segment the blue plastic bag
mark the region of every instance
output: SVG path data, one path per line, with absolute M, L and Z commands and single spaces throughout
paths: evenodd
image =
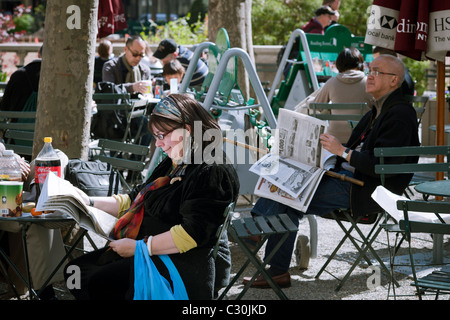
M 188 300 L 188 296 L 183 282 L 175 266 L 171 260 L 167 255 L 160 255 L 158 256 L 166 266 L 169 272 L 173 285 L 174 290 L 172 291 L 170 284 L 159 272 L 149 255 L 147 247 L 143 240 L 139 240 L 136 244 L 134 263 L 134 300 Z

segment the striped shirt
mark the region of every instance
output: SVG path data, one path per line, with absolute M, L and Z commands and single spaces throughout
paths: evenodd
M 208 66 L 200 59 L 198 59 L 197 64 L 197 66 L 190 82 L 190 86 L 192 86 L 201 85 L 206 77 L 208 73 Z M 177 58 L 186 70 L 188 69 L 188 66 L 193 57 L 194 53 L 188 49 L 182 46 L 179 46 L 179 54 Z

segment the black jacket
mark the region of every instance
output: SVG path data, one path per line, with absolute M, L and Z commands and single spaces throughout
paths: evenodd
M 372 120 L 377 111 L 374 106 L 372 110 L 365 114 L 353 131 L 346 146 L 354 150 L 355 147 L 360 144 L 362 135 L 366 133 L 363 145 L 360 151 L 353 151 L 351 156 L 350 163 L 355 169 L 354 178 L 364 181 L 364 187 L 353 184 L 351 188 L 351 208 L 353 216 L 359 216 L 381 211 L 381 209 L 371 196 L 376 187 L 381 184 L 381 179 L 379 174 L 375 174 L 375 165 L 379 163 L 379 159 L 374 156 L 374 149 L 381 147 L 390 147 L 419 146 L 418 130 L 416 113 L 412 106 L 404 99 L 401 89 L 398 89 L 391 93 L 382 106 L 381 113 L 374 121 Z M 399 174 L 386 177 L 385 187 L 396 194 L 402 194 L 412 178 L 412 174 Z M 418 157 L 395 157 L 397 158 L 386 159 L 385 163 L 418 163 Z
M 231 261 L 227 238 L 223 239 L 217 258 L 214 260 L 212 256 L 212 249 L 216 241 L 216 233 L 219 227 L 224 221 L 223 212 L 229 203 L 237 200 L 239 192 L 239 181 L 235 171 L 231 165 L 203 164 L 190 164 L 185 169 L 180 171 L 181 180 L 152 191 L 148 192 L 144 198 L 145 204 L 144 216 L 137 239 L 141 239 L 145 236 L 158 234 L 169 230 L 173 225 L 181 224 L 182 228 L 198 243 L 196 247 L 184 253 L 171 254 L 170 256 L 185 284 L 189 299 L 212 299 L 218 288 L 228 285 Z M 153 172 L 147 183 L 167 174 L 171 167 L 171 158 L 166 158 Z M 167 270 L 161 265 L 160 260 L 152 257 L 153 261 L 163 276 L 167 277 Z M 130 198 L 134 199 L 140 187 L 130 193 Z
M 20 68 L 12 74 L 10 79 L 7 84 L 3 97 L 0 103 L 0 110 L 5 111 L 22 111 L 28 99 L 33 92 L 38 92 L 41 66 L 41 59 L 36 59 L 25 66 Z

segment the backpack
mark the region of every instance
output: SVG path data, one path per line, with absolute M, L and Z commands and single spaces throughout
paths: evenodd
M 114 194 L 118 194 L 123 193 L 122 186 L 120 180 L 119 173 L 108 164 L 99 160 L 91 161 L 86 161 L 79 159 L 70 159 L 65 170 L 65 179 L 69 181 L 71 184 L 85 192 L 89 196 L 110 196 Z

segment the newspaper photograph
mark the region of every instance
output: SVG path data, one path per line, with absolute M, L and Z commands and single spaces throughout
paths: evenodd
M 297 198 L 308 185 L 320 176 L 322 170 L 318 167 L 313 167 L 288 158 L 282 158 L 277 155 L 268 154 L 256 162 L 250 169 L 250 171 L 260 176 L 281 189 L 293 197 Z
M 323 161 L 322 156 L 322 148 L 320 142 L 320 135 L 326 132 L 327 122 L 310 116 L 293 111 L 284 109 L 280 109 L 277 123 L 278 139 L 275 140 L 275 144 L 273 148 L 273 152 L 278 152 L 281 158 L 290 158 L 294 160 L 310 166 L 319 167 Z
M 334 165 L 336 157 L 323 149 L 320 142 L 320 135 L 326 131 L 327 122 L 310 116 L 286 109 L 280 109 L 277 126 L 277 137 L 270 153 L 266 155 L 251 166 L 250 171 L 260 176 L 255 189 L 256 195 L 274 200 L 305 212 L 325 171 Z

